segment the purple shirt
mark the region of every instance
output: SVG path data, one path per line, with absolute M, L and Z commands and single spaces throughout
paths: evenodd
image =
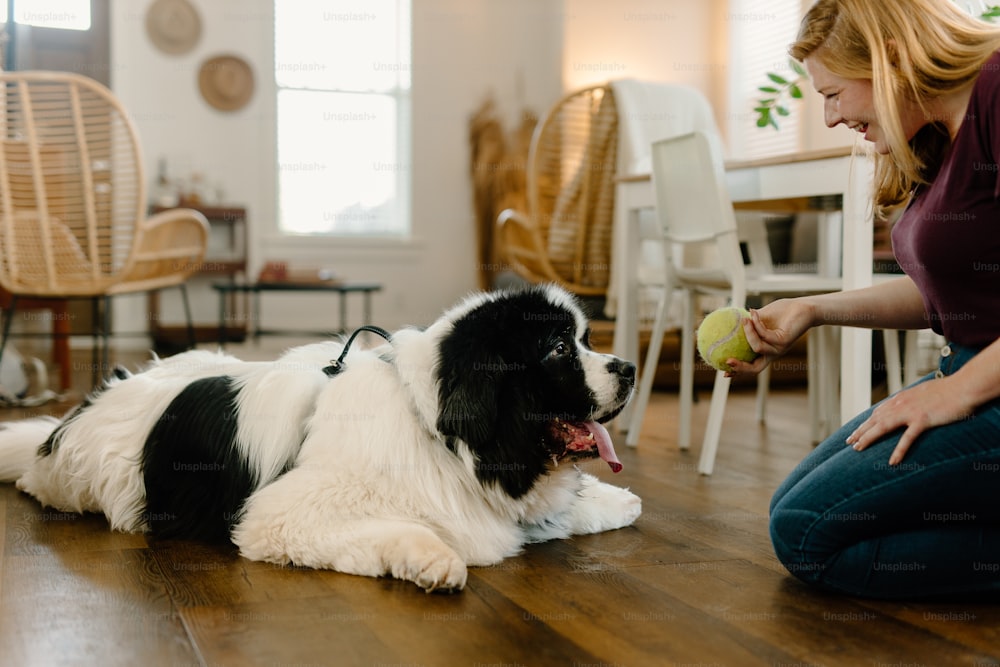
M 922 294 L 932 329 L 951 342 L 981 348 L 1000 338 L 1000 183 L 1000 52 L 996 52 L 984 65 L 973 88 L 966 115 L 933 183 L 920 189 L 893 228 L 891 235 L 894 254 L 902 270 L 911 277 Z

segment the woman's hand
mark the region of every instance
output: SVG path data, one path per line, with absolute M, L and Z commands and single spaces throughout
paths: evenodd
M 811 310 L 806 302 L 800 299 L 783 299 L 772 302 L 760 309 L 750 310 L 750 317 L 744 318 L 742 323 L 747 340 L 751 348 L 761 356 L 749 363 L 734 359 L 726 360 L 730 370 L 727 374 L 731 376 L 740 373 L 759 373 L 774 360 L 786 354 L 792 346 L 812 325 L 812 317 Z
M 922 382 L 900 391 L 877 406 L 866 421 L 861 424 L 845 441 L 856 450 L 861 451 L 884 436 L 901 428 L 905 429 L 889 459 L 889 465 L 896 465 L 901 462 L 914 441 L 921 433 L 932 428 L 961 420 L 972 414 L 974 408 L 963 400 L 964 394 L 962 381 L 953 375 Z

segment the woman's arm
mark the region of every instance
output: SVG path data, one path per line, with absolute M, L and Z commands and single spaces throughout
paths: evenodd
M 866 288 L 801 298 L 812 310 L 812 326 L 825 325 L 835 325 L 879 329 L 890 329 L 903 330 L 928 328 L 928 321 L 923 299 L 917 287 L 909 276 L 901 276 Z
M 751 364 L 732 360 L 733 372 L 758 372 L 775 358 L 784 354 L 795 340 L 811 327 L 821 325 L 839 325 L 883 329 L 913 329 L 927 327 L 927 320 L 923 300 L 914 283 L 906 276 L 867 288 L 832 294 L 780 300 L 753 312 L 743 323 L 751 347 L 763 355 Z M 890 466 L 899 464 L 918 435 L 926 430 L 965 418 L 979 406 L 1000 397 L 1000 339 L 986 348 L 952 375 L 923 382 L 900 391 L 875 408 L 871 415 L 846 441 L 859 452 L 887 434 L 900 429 L 905 430 L 889 459 Z
M 727 361 L 733 373 L 758 373 L 775 359 L 786 354 L 793 344 L 811 327 L 822 325 L 854 326 L 875 329 L 920 329 L 928 326 L 924 302 L 916 286 L 909 277 L 902 276 L 867 288 L 828 294 L 777 300 L 759 309 L 752 310 L 750 317 L 744 320 L 744 329 L 749 345 L 760 355 L 752 364 L 733 359 Z
M 896 465 L 901 461 L 917 436 L 928 429 L 957 421 L 971 415 L 977 407 L 1000 396 L 1000 339 L 985 348 L 953 374 L 917 384 L 899 392 L 875 408 L 870 417 L 849 436 L 846 442 L 858 451 L 863 450 L 883 436 L 901 428 L 905 429 L 889 459 L 889 465 Z

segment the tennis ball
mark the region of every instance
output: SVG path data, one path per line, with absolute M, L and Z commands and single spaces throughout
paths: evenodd
M 726 371 L 730 370 L 725 361 L 732 358 L 748 362 L 752 361 L 758 356 L 748 344 L 741 322 L 741 318 L 749 316 L 749 312 L 745 309 L 733 307 L 722 307 L 708 314 L 699 326 L 697 333 L 697 347 L 700 355 L 709 365 L 719 370 Z

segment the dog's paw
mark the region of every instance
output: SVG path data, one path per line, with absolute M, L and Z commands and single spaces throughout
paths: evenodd
M 607 488 L 601 488 L 601 495 L 600 505 L 604 512 L 603 521 L 607 527 L 605 529 L 615 529 L 631 525 L 641 515 L 642 507 L 642 502 L 640 498 L 626 489 L 609 485 L 603 485 Z
M 641 515 L 642 503 L 640 498 L 628 490 L 598 481 L 590 478 L 579 492 L 579 499 L 573 510 L 575 527 L 574 532 L 578 534 L 592 533 L 621 528 L 632 524 Z
M 392 568 L 392 576 L 402 579 L 412 581 L 427 592 L 443 592 L 448 593 L 461 591 L 467 582 L 467 566 L 450 548 L 431 548 L 423 547 L 415 549 L 406 555 L 404 562 Z
M 467 568 L 464 562 L 456 557 L 450 557 L 439 559 L 429 564 L 421 571 L 414 582 L 427 592 L 442 592 L 451 593 L 463 590 L 467 580 Z
M 621 521 L 620 527 L 631 525 L 641 515 L 642 509 L 642 503 L 641 498 L 626 489 L 618 489 L 622 492 L 618 500 L 618 508 Z

